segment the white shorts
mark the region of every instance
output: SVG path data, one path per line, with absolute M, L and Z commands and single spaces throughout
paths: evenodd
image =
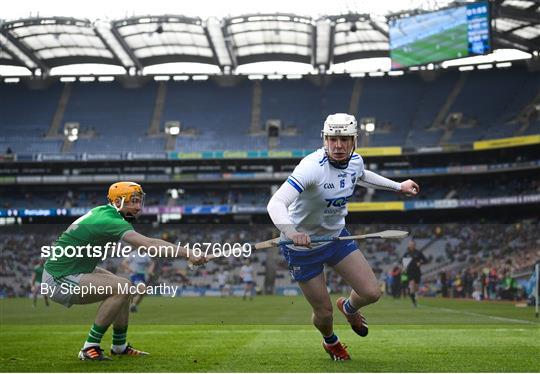
M 80 286 L 81 277 L 86 273 L 78 273 L 56 278 L 51 275 L 44 269 L 42 279 L 42 283 L 46 283 L 50 287 L 55 287 L 55 290 L 52 296 L 50 294 L 52 300 L 69 308 L 73 305 L 73 294 L 69 293 L 61 292 L 61 285 L 65 283 L 70 284 L 74 286 Z

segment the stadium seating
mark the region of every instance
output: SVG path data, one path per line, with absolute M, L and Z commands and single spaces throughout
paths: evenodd
M 352 109 L 357 118 L 375 117 L 377 125 L 376 130 L 369 138 L 368 146 L 434 146 L 442 142 L 465 143 L 477 140 L 539 133 L 540 121 L 535 120 L 527 127 L 516 121 L 517 117 L 533 100 L 540 84 L 540 74 L 528 71 L 524 65 L 506 69 L 477 70 L 464 73 L 442 70 L 427 81 L 418 74 L 407 74 L 396 77 L 362 77 L 355 88 L 355 80 L 347 75 L 310 76 L 297 80 L 262 80 L 261 85 L 260 122 L 263 130 L 268 119 L 281 120 L 282 128 L 280 139 L 273 146 L 279 150 L 320 148 L 320 129 L 325 117 L 332 112 L 346 112 Z M 205 81 L 167 82 L 160 124 L 162 134 L 166 121 L 179 121 L 190 136 L 177 136 L 173 149 L 181 152 L 243 150 L 264 150 L 270 147 L 267 135 L 249 135 L 252 117 L 253 81 L 240 77 L 234 84 L 211 78 Z M 124 152 L 160 153 L 165 151 L 165 136 L 148 136 L 158 90 L 157 82 L 148 82 L 139 88 L 125 88 L 120 82 L 100 83 L 86 83 L 76 82 L 71 84 L 71 91 L 61 123 L 78 122 L 81 127 L 81 136 L 68 151 L 72 153 L 119 153 Z M 0 135 L 0 151 L 9 148 L 16 153 L 61 152 L 62 139 L 43 139 L 56 111 L 63 87 L 62 83 L 54 83 L 46 89 L 31 89 L 22 84 L 0 85 L 0 125 L 3 131 Z M 446 132 L 444 124 L 433 127 L 434 121 L 447 103 L 448 107 L 442 114 L 463 113 L 462 121 Z M 458 81 L 463 82 L 461 89 L 456 91 Z M 454 90 L 457 96 L 448 100 Z M 350 102 L 354 96 L 359 102 Z
M 455 71 L 450 71 L 438 77 L 435 84 L 431 84 L 427 82 L 423 83 L 424 87 L 422 94 L 417 104 L 417 109 L 407 138 L 404 146 L 432 145 L 436 145 L 444 132 L 440 129 L 432 128 L 433 123 L 440 109 L 444 104 L 453 87 L 459 79 L 459 72 Z
M 203 151 L 260 149 L 265 148 L 262 139 L 251 138 L 247 141 L 247 135 L 250 123 L 251 107 L 251 84 L 247 80 L 233 87 L 221 87 L 212 81 L 173 82 L 168 84 L 165 105 L 162 118 L 163 122 L 170 121 L 179 121 L 184 129 L 197 129 L 198 133 L 197 138 L 179 136 L 176 141 L 176 150 L 184 152 Z
M 482 180 L 467 178 L 455 178 L 451 181 L 445 178 L 427 179 L 421 182 L 422 192 L 416 200 L 430 200 L 445 199 L 452 192 L 452 198 L 460 199 L 481 198 L 535 194 L 540 192 L 540 184 L 535 177 L 520 177 L 500 174 L 491 178 L 491 182 L 488 189 Z M 270 185 L 259 185 L 257 189 L 232 187 L 225 189 L 216 189 L 198 184 L 191 187 L 185 187 L 184 193 L 180 194 L 176 199 L 172 199 L 167 191 L 170 187 L 149 184 L 144 186 L 147 196 L 146 205 L 165 205 L 169 206 L 192 205 L 232 205 L 236 204 L 252 206 L 264 207 L 270 198 Z M 64 186 L 42 188 L 37 195 L 31 185 L 14 188 L 4 187 L 0 190 L 2 197 L 0 209 L 17 208 L 54 208 L 89 207 L 106 203 L 104 191 L 106 187 L 78 187 L 73 184 L 67 192 Z M 371 201 L 393 201 L 399 199 L 395 194 L 385 191 L 377 190 L 370 197 Z M 367 190 L 363 188 L 357 188 L 350 202 L 365 201 Z
M 467 119 L 472 119 L 477 123 L 474 129 L 456 129 L 450 142 L 455 143 L 468 142 L 481 139 L 507 137 L 511 136 L 521 127 L 516 124 L 509 124 L 518 114 L 538 93 L 538 88 L 540 84 L 540 73 L 529 73 L 524 66 L 518 66 L 507 70 L 495 69 L 480 71 L 469 74 L 461 93 L 457 98 L 449 112 L 462 112 Z
M 152 83 L 140 88 L 127 89 L 116 83 L 75 83 L 72 88 L 71 95 L 64 116 L 64 122 L 79 122 L 82 132 L 89 130 L 95 131 L 95 136 L 90 139 L 81 139 L 76 142 L 70 152 L 79 153 L 85 152 L 94 153 L 125 152 L 158 152 L 163 151 L 163 139 L 149 139 L 146 135 L 152 116 L 156 90 L 156 85 Z
M 406 75 L 404 76 L 386 79 L 376 78 L 366 78 L 364 83 L 362 95 L 360 97 L 358 119 L 365 117 L 375 117 L 377 122 L 377 129 L 371 138 L 369 144 L 371 146 L 387 146 L 402 145 L 410 129 L 422 92 L 424 85 L 419 76 L 415 75 Z M 389 129 L 384 129 L 386 124 Z M 382 127 L 382 131 L 378 129 Z
M 8 147 L 15 153 L 56 153 L 60 151 L 62 140 L 47 140 L 43 139 L 53 119 L 61 93 L 63 84 L 55 83 L 46 88 L 40 89 L 31 89 L 23 84 L 0 85 L 0 126 L 1 130 L 0 137 L 0 152 L 5 152 Z
M 321 147 L 320 130 L 327 115 L 337 112 L 348 112 L 350 103 L 353 85 L 353 80 L 345 76 L 338 76 L 329 78 L 276 81 L 262 81 L 262 97 L 261 118 L 263 125 L 269 120 L 274 119 L 282 120 L 282 128 L 293 127 L 297 129 L 297 136 L 282 136 L 279 145 L 279 149 L 315 149 Z

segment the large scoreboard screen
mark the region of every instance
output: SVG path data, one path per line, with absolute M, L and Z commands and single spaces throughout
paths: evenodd
M 490 18 L 489 5 L 487 1 L 482 1 L 461 6 L 418 15 L 390 20 L 389 25 L 390 53 L 393 69 L 398 69 L 406 67 L 484 54 L 491 52 L 490 28 Z

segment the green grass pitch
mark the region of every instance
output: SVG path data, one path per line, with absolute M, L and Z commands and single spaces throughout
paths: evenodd
M 356 337 L 339 313 L 335 313 L 336 333 L 348 347 L 353 360 L 346 362 L 332 362 L 322 348 L 320 335 L 310 323 L 310 308 L 302 297 L 259 296 L 253 301 L 243 301 L 239 298 L 178 298 L 150 297 L 144 300 L 138 313 L 132 315 L 127 339 L 137 348 L 149 351 L 151 356 L 115 358 L 110 362 L 81 362 L 76 357 L 91 324 L 97 305 L 75 306 L 70 309 L 54 304 L 47 309 L 39 299 L 37 309 L 33 310 L 29 299 L 0 300 L 1 323 L 0 338 L 0 366 L 4 372 L 238 372 L 501 372 L 534 372 L 540 370 L 540 326 L 532 308 L 517 308 L 513 304 L 497 302 L 483 303 L 467 300 L 420 299 L 420 308 L 414 309 L 408 300 L 394 300 L 387 297 L 364 309 L 370 326 L 370 335 L 365 338 Z M 108 330 L 102 346 L 109 349 L 112 334 Z
M 448 60 L 467 56 L 468 52 L 467 31 L 467 24 L 463 24 L 442 33 L 435 34 L 391 51 L 391 56 L 393 63 L 399 66 L 412 66 L 425 64 L 430 62 Z

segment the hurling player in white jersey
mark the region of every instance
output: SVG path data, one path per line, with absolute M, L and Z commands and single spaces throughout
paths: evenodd
M 138 253 L 138 251 L 134 251 L 123 261 L 122 265 L 127 272 L 130 273 L 130 280 L 134 286 L 140 283 L 146 284 L 150 282 L 154 275 L 155 263 L 152 258 L 144 254 Z M 131 312 L 138 312 L 138 307 L 144 296 L 144 294 L 138 294 L 132 297 L 130 309 Z
M 246 300 L 246 296 L 249 292 L 249 299 L 253 301 L 254 290 L 255 285 L 254 274 L 253 276 L 254 271 L 249 259 L 247 259 L 243 265 L 240 270 L 240 276 L 244 285 L 243 300 Z
M 372 270 L 355 241 L 342 241 L 312 245 L 310 236 L 345 236 L 350 235 L 345 228 L 346 202 L 352 196 L 356 185 L 402 193 L 406 195 L 416 195 L 419 191 L 419 187 L 412 179 L 401 183 L 396 182 L 364 169 L 363 159 L 354 152 L 357 144 L 357 122 L 354 116 L 343 113 L 338 113 L 327 116 L 322 133 L 323 147 L 304 158 L 289 177 L 271 198 L 267 208 L 272 221 L 281 232 L 282 239 L 291 239 L 295 245 L 281 246 L 281 251 L 287 261 L 291 275 L 298 283 L 303 293 L 313 310 L 313 323 L 323 336 L 323 347 L 333 360 L 349 360 L 350 356 L 335 334 L 333 328 L 333 310 L 331 300 L 327 290 L 323 269 L 325 264 L 333 267 L 352 289 L 349 297 L 337 299 L 337 307 L 344 314 L 355 333 L 361 336 L 368 335 L 368 326 L 364 317 L 360 312 L 360 308 L 377 301 L 382 296 L 377 280 Z

